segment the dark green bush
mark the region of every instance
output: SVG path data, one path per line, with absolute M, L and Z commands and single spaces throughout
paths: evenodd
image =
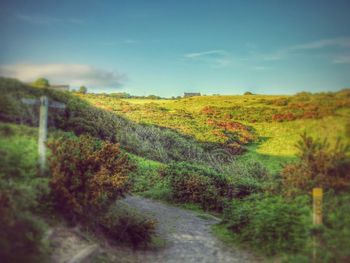
M 115 205 L 111 206 L 108 212 L 102 216 L 97 219 L 97 225 L 102 232 L 114 242 L 121 242 L 130 244 L 136 247 L 141 246 L 145 246 L 151 242 L 152 237 L 155 233 L 155 229 L 156 221 L 148 218 L 133 210 L 126 205 L 120 202 Z
M 252 194 L 262 192 L 270 181 L 269 174 L 267 170 L 260 162 L 254 161 L 235 161 L 230 164 L 224 168 L 226 174 L 228 174 L 230 179 L 228 185 L 231 192 L 228 197 L 235 198 L 243 198 Z
M 310 223 L 310 211 L 306 205 L 308 198 L 299 198 L 299 200 L 294 202 L 287 202 L 281 196 L 267 197 L 258 196 L 250 200 L 234 201 L 224 210 L 224 217 L 230 229 L 236 233 L 239 240 L 247 242 L 259 249 L 270 255 L 282 252 L 293 253 L 301 251 L 308 240 Z
M 326 193 L 324 197 L 324 230 L 320 236 L 320 242 L 319 255 L 325 260 L 322 262 L 350 262 L 350 249 L 349 251 L 350 243 L 350 195 L 347 193 L 345 193 L 338 195 L 331 191 Z
M 208 209 L 221 210 L 223 198 L 227 195 L 229 190 L 228 181 L 225 176 L 208 167 L 181 162 L 182 163 L 172 163 L 162 171 L 162 175 L 169 177 L 173 198 L 178 202 L 192 202 L 201 204 L 204 209 Z
M 0 224 L 0 262 L 42 262 L 46 258 L 47 252 L 43 237 L 45 231 L 46 225 L 43 221 L 36 213 L 40 212 L 39 201 L 42 196 L 48 193 L 47 179 L 43 178 L 38 178 L 36 173 L 37 151 L 37 146 L 34 139 L 25 135 L 26 129 L 22 130 L 23 136 L 16 136 L 16 130 L 21 128 L 10 125 L 1 125 L 0 128 Z
M 38 217 L 34 215 L 28 210 L 22 210 L 25 203 L 24 199 L 21 204 L 18 203 L 13 192 L 0 189 L 0 256 L 1 262 L 43 262 L 47 255 L 46 245 L 43 241 L 43 238 L 46 227 L 45 223 Z

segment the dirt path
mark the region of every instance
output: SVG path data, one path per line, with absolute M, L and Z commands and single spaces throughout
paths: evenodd
M 219 223 L 221 221 L 214 217 L 203 218 L 199 217 L 197 213 L 179 208 L 157 201 L 134 196 L 131 196 L 122 201 L 129 205 L 158 220 L 157 233 L 167 241 L 165 248 L 155 251 L 138 251 L 133 253 L 137 262 L 190 262 L 206 262 L 210 263 L 241 262 L 256 262 L 252 255 L 246 252 L 227 246 L 217 239 L 212 233 L 210 229 L 211 225 Z
M 105 258 L 112 262 L 133 263 L 186 263 L 199 262 L 208 263 L 261 262 L 248 253 L 239 249 L 227 246 L 215 237 L 211 231 L 211 225 L 219 223 L 219 219 L 209 216 L 204 218 L 192 211 L 186 210 L 157 201 L 136 196 L 129 196 L 122 201 L 131 207 L 140 211 L 148 216 L 157 220 L 157 235 L 166 241 L 165 246 L 159 249 L 145 250 L 133 250 L 128 247 L 117 247 L 99 246 L 97 256 L 103 254 Z M 83 258 L 83 260 L 73 262 L 101 262 L 95 259 L 96 255 L 84 259 L 81 255 L 90 251 L 96 244 L 90 243 L 78 237 L 74 237 L 74 233 L 66 234 L 67 230 L 61 230 L 59 236 L 63 236 L 62 244 L 57 246 L 59 254 L 53 261 L 58 263 L 65 262 L 71 262 L 72 257 Z M 75 251 L 70 251 L 73 247 Z

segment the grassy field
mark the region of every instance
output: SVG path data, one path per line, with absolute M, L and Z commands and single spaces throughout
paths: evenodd
M 189 135 L 202 142 L 212 142 L 224 144 L 235 142 L 246 147 L 248 151 L 239 158 L 243 160 L 254 158 L 268 167 L 271 171 L 276 172 L 284 162 L 293 160 L 297 150 L 295 144 L 299 139 L 301 134 L 305 132 L 313 137 L 322 139 L 327 138 L 332 145 L 339 139 L 346 144 L 350 142 L 348 134 L 350 114 L 350 98 L 347 91 L 335 93 L 315 94 L 302 93 L 292 96 L 246 95 L 236 96 L 205 96 L 171 100 L 161 99 L 157 100 L 143 99 L 118 99 L 107 96 L 79 95 L 83 99 L 96 106 L 123 116 L 140 123 L 145 123 L 173 129 L 183 134 Z

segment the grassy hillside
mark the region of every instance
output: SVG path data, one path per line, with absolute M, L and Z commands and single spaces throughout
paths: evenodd
M 49 110 L 49 128 L 74 132 L 76 135 L 87 134 L 100 139 L 119 143 L 126 150 L 137 155 L 162 162 L 179 161 L 206 162 L 211 151 L 216 149 L 218 145 L 210 142 L 206 143 L 197 141 L 193 136 L 182 134 L 172 129 L 150 125 L 138 123 L 130 119 L 96 107 L 69 92 L 60 92 L 43 88 L 37 88 L 25 85 L 16 80 L 0 78 L 0 92 L 5 95 L 1 97 L 0 117 L 0 121 L 31 125 L 32 126 L 38 125 L 38 106 L 29 106 L 21 102 L 21 98 L 38 98 L 43 95 L 49 96 L 50 100 L 62 102 L 66 104 L 66 109 L 62 110 L 52 109 Z
M 348 207 L 350 180 L 349 149 L 337 143 L 338 137 L 343 145 L 349 142 L 350 92 L 346 90 L 338 93 L 316 94 L 303 93 L 292 96 L 208 96 L 174 100 L 118 99 L 113 96 L 52 91 L 48 89 L 31 87 L 12 79 L 0 79 L 1 102 L 0 121 L 20 124 L 0 124 L 1 150 L 6 158 L 2 158 L 0 201 L 13 200 L 3 225 L 7 228 L 13 221 L 24 222 L 41 237 L 45 227 L 35 226 L 32 219 L 12 216 L 25 202 L 13 194 L 26 186 L 34 207 L 23 206 L 23 217 L 35 218 L 41 205 L 57 212 L 71 222 L 81 222 L 101 231 L 114 240 L 122 239 L 130 243 L 149 241 L 154 229 L 154 222 L 124 217 L 109 210 L 111 204 L 123 193 L 129 191 L 149 197 L 190 206 L 196 206 L 221 214 L 224 223 L 216 228 L 215 232 L 229 234 L 235 242 L 247 244 L 267 255 L 287 255 L 287 261 L 307 262 L 311 254 L 310 244 L 314 234 L 318 235 L 322 243 L 322 262 L 347 262 L 349 258 L 348 247 L 350 240 L 350 212 Z M 36 129 L 27 126 L 38 126 L 38 108 L 24 105 L 20 98 L 36 98 L 44 94 L 67 105 L 65 110 L 50 110 L 49 119 L 50 134 L 55 135 L 49 146 L 51 152 L 49 178 L 37 178 L 36 149 Z M 325 223 L 323 229 L 314 229 L 311 223 L 311 199 L 309 193 L 315 185 L 325 188 Z M 42 198 L 37 187 L 46 189 L 44 202 L 36 202 Z M 124 232 L 125 220 L 132 220 L 129 229 Z M 21 242 L 27 242 L 11 232 L 11 236 Z M 27 241 L 39 250 L 43 245 Z M 10 255 L 13 248 L 10 243 L 6 243 Z M 316 141 L 327 137 L 329 143 Z M 18 166 L 14 165 L 19 157 L 21 161 Z M 8 174 L 18 177 L 12 181 Z M 308 136 L 299 137 L 306 131 Z M 120 237 L 121 231 L 127 235 Z M 294 147 L 299 141 L 299 148 Z
M 292 160 L 296 153 L 295 144 L 302 133 L 306 132 L 317 139 L 327 137 L 330 143 L 334 144 L 339 137 L 343 142 L 349 142 L 350 112 L 350 93 L 348 89 L 337 93 L 327 93 L 317 94 L 301 93 L 294 96 L 278 96 L 256 95 L 234 96 L 204 96 L 174 100 L 124 99 L 118 99 L 104 95 L 98 96 L 89 94 L 78 96 L 96 106 L 133 120 L 139 123 L 145 123 L 173 129 L 183 134 L 189 135 L 203 142 L 213 142 L 235 147 L 248 146 L 248 150 L 242 159 L 249 159 L 253 158 L 262 162 L 273 171 L 278 171 L 282 162 Z

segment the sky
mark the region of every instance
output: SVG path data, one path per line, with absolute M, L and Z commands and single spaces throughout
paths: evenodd
M 241 94 L 246 91 L 262 94 L 291 94 L 303 91 L 317 92 L 338 90 L 350 87 L 350 1 L 331 0 L 327 1 L 241 0 L 196 0 L 143 0 L 87 0 L 33 1 L 0 0 L 0 76 L 15 77 L 27 83 L 39 77 L 47 77 L 52 84 L 68 84 L 74 87 L 85 85 L 90 92 L 126 92 L 136 95 L 146 95 L 153 94 L 167 97 L 181 95 L 185 92 L 200 92 L 204 94 Z

